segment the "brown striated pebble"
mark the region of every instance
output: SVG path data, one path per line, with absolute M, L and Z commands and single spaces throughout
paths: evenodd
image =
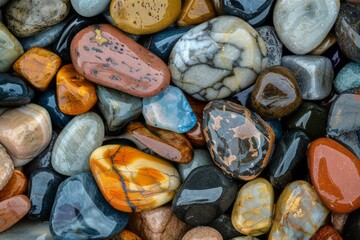
M 0 191 L 5 187 L 11 178 L 13 174 L 14 170 L 14 166 L 13 162 L 10 157 L 7 153 L 5 148 L 0 144 Z
M 223 240 L 223 238 L 221 234 L 215 229 L 210 227 L 204 226 L 200 226 L 190 230 L 183 236 L 182 240 Z
M 330 226 L 323 226 L 315 233 L 316 234 L 312 236 L 310 240 L 342 240 L 342 238 L 338 232 L 333 228 Z
M 30 209 L 30 201 L 28 197 L 24 195 L 18 195 L 0 202 L 0 233 L 4 231 L 12 226 L 25 216 Z
M 138 213 L 133 213 L 129 215 L 129 225 L 130 229 L 137 233 L 142 239 L 151 240 L 180 240 L 184 235 L 191 227 L 178 219 L 173 212 L 170 205 L 165 205 L 152 210 Z
M 331 215 L 331 223 L 334 228 L 340 233 L 342 233 L 347 219 L 349 214 L 345 213 L 338 213 L 332 212 Z
M 2 201 L 8 198 L 25 193 L 25 192 L 27 189 L 28 185 L 28 181 L 25 175 L 19 170 L 15 169 L 9 181 L 5 187 L 0 191 L 0 201 Z

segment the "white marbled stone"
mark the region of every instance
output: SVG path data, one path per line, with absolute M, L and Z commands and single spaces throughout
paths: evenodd
M 225 98 L 248 87 L 255 82 L 257 76 L 267 65 L 267 52 L 265 43 L 257 31 L 247 23 L 239 18 L 232 16 L 219 16 L 201 24 L 193 28 L 181 37 L 174 47 L 170 55 L 169 64 L 173 83 L 183 90 L 199 100 L 207 101 Z
M 316 48 L 325 38 L 333 26 L 337 18 L 340 7 L 340 0 L 277 0 L 273 13 L 273 20 L 275 29 L 283 44 L 292 52 L 296 54 L 305 54 Z

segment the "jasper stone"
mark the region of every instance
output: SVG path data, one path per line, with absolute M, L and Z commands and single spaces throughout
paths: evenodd
M 52 79 L 55 75 L 60 67 L 61 63 L 61 58 L 52 52 L 43 48 L 37 47 L 33 47 L 26 52 L 14 63 L 13 68 L 15 72 L 16 72 L 29 82 L 35 88 L 41 91 L 43 91 L 47 89 Z
M 173 211 L 179 219 L 188 224 L 195 226 L 199 226 L 206 225 L 213 221 L 227 210 L 231 205 L 236 197 L 237 188 L 237 184 L 229 178 L 215 166 L 202 166 L 193 170 L 185 180 L 176 194 L 172 203 L 172 209 Z
M 4 231 L 12 226 L 16 223 L 22 218 L 26 215 L 30 208 L 30 203 L 28 198 L 24 195 L 18 195 L 11 198 L 4 200 L 0 202 L 0 233 L 4 232 Z
M 270 26 L 263 26 L 256 28 L 256 29 L 262 38 L 265 42 L 267 50 L 268 58 L 268 62 L 267 67 L 275 66 L 277 65 L 281 65 L 281 61 L 283 49 L 283 45 L 278 36 L 274 27 Z
M 76 34 L 71 43 L 71 58 L 74 65 L 75 69 L 87 79 L 97 84 L 116 89 L 138 97 L 150 97 L 158 94 L 166 88 L 170 80 L 170 73 L 165 63 L 159 58 L 135 42 L 115 27 L 107 24 L 102 24 L 98 25 L 93 25 L 85 28 Z
M 90 112 L 75 117 L 70 121 L 62 131 L 56 141 L 52 153 L 51 162 L 54 169 L 59 173 L 67 176 L 71 176 L 83 172 L 90 171 L 89 158 L 92 152 L 102 144 L 105 132 L 104 126 L 101 118 L 96 113 Z
M 58 106 L 61 112 L 65 114 L 72 115 L 77 115 L 82 114 L 87 112 L 96 104 L 97 100 L 96 89 L 95 85 L 91 82 L 86 80 L 83 76 L 76 72 L 76 71 L 72 64 L 68 64 L 61 67 L 56 76 L 56 84 L 57 100 Z
M 257 76 L 267 65 L 267 52 L 265 43 L 257 31 L 244 21 L 236 17 L 230 16 L 219 16 L 201 24 L 193 28 L 181 37 L 174 47 L 170 55 L 169 64 L 173 83 L 197 99 L 205 101 L 209 101 L 227 97 L 246 88 L 255 82 Z
M 302 103 L 301 92 L 295 77 L 293 73 L 288 69 L 281 66 L 274 66 L 262 71 L 258 77 L 253 90 L 251 94 L 251 105 L 254 111 L 263 117 L 272 119 L 276 118 L 280 118 L 288 115 L 296 109 Z
M 86 17 L 92 17 L 97 15 L 103 12 L 109 7 L 110 1 L 111 0 L 71 0 L 71 4 L 72 6 L 79 15 Z
M 223 240 L 223 238 L 221 234 L 215 229 L 207 226 L 198 226 L 200 227 L 196 227 L 190 230 L 183 236 L 182 240 L 200 240 L 204 239 L 204 236 L 206 236 L 206 239 L 209 240 Z
M 334 87 L 337 92 L 340 93 L 353 88 L 360 88 L 360 80 L 358 77 L 360 74 L 360 63 L 354 62 L 350 62 L 343 67 L 337 75 L 334 81 Z
M 43 151 L 49 143 L 52 135 L 52 129 L 50 117 L 45 108 L 35 104 L 31 103 L 21 107 L 10 109 L 0 116 L 0 141 L 5 147 L 14 162 L 14 166 L 23 166 Z
M 204 109 L 203 124 L 204 128 L 203 130 L 209 151 L 216 165 L 232 177 L 244 180 L 251 180 L 257 177 L 267 165 L 274 145 L 275 138 L 273 130 L 257 114 L 242 106 L 229 101 L 220 100 L 216 100 L 209 103 Z
M 69 12 L 70 8 L 70 4 L 69 0 L 40 0 L 36 1 L 24 0 L 13 0 L 6 5 L 4 9 L 4 16 L 8 27 L 11 32 L 15 35 L 19 37 L 25 37 L 29 36 L 34 35 L 39 32 L 60 22 L 65 19 Z
M 175 167 L 165 160 L 159 158 L 145 153 L 132 147 L 117 145 L 107 145 L 98 148 L 90 155 L 90 164 L 91 170 L 102 193 L 111 206 L 118 210 L 125 212 L 136 212 L 154 209 L 172 200 L 180 185 L 180 177 Z
M 196 116 L 188 102 L 183 92 L 179 88 L 169 85 L 165 90 L 165 91 L 153 97 L 143 99 L 143 108 L 142 113 L 148 125 L 159 128 L 172 131 L 179 133 L 184 133 L 192 129 L 195 125 L 197 120 Z
M 256 236 L 261 235 L 267 233 L 270 229 L 272 224 L 272 220 L 274 209 L 274 193 L 272 185 L 264 178 L 258 178 L 249 182 L 242 186 L 236 198 L 232 212 L 232 223 L 235 228 L 241 233 L 247 235 Z
M 334 73 L 331 62 L 328 58 L 321 56 L 298 56 L 294 55 L 292 56 L 284 56 L 282 59 L 282 66 L 283 66 L 291 70 L 295 75 L 296 80 L 300 88 L 303 100 L 321 100 L 329 96 L 332 90 L 332 84 L 334 77 Z
M 83 173 L 70 177 L 61 183 L 57 191 L 54 204 L 52 209 L 49 223 L 51 232 L 55 239 L 106 239 L 113 236 L 125 228 L 128 222 L 128 216 L 124 213 L 115 210 L 105 200 L 98 188 L 91 173 Z
M 330 226 L 322 226 L 316 233 L 316 234 L 312 236 L 310 240 L 341 240 L 343 239 L 340 235 L 335 229 Z
M 292 52 L 296 54 L 305 54 L 316 48 L 325 38 L 330 31 L 336 20 L 340 9 L 340 0 L 309 0 L 305 4 L 303 0 L 294 0 L 290 1 L 286 0 L 280 0 L 276 2 L 273 14 L 273 20 L 275 28 L 283 44 Z
M 9 73 L 0 73 L 0 106 L 4 106 L 8 107 L 26 105 L 24 104 L 30 103 L 34 96 L 34 92 L 33 89 L 28 86 L 27 85 L 21 78 L 13 74 Z
M 148 1 L 142 0 L 138 1 L 134 0 L 127 1 L 123 0 L 112 0 L 110 6 L 110 11 L 111 17 L 118 28 L 122 29 L 126 32 L 133 34 L 137 34 L 141 35 L 154 33 L 164 29 L 176 21 L 180 14 L 181 10 L 181 0 L 166 0 Z
M 192 159 L 189 163 L 178 163 L 177 168 L 181 177 L 182 181 L 184 181 L 190 173 L 192 171 L 197 168 L 201 166 L 211 165 L 215 165 L 214 164 L 211 157 L 207 149 L 194 149 L 194 155 Z
M 13 226 L 1 234 L 2 239 L 21 240 L 26 239 L 47 240 L 51 240 L 53 239 L 50 232 L 49 228 L 49 224 L 47 222 L 37 221 L 32 221 L 25 218 L 23 218 Z
M 291 181 L 302 179 L 306 175 L 307 171 L 306 156 L 306 152 L 308 145 L 310 141 L 309 137 L 303 132 L 299 130 L 288 130 L 284 135 L 278 143 L 277 143 L 269 164 L 269 169 L 270 181 L 273 186 L 279 189 L 283 189 L 287 184 L 293 182 Z
M 24 52 L 22 47 L 20 43 L 19 42 L 6 27 L 1 21 L 0 24 L 0 38 L 1 46 L 0 53 L 1 57 L 0 62 L 0 72 L 5 72 L 10 71 L 11 67 L 18 57 L 20 57 L 23 53 Z
M 358 158 L 346 148 L 337 142 L 327 138 L 320 138 L 310 143 L 307 154 L 308 160 L 309 172 L 311 179 L 316 191 L 326 206 L 332 211 L 339 213 L 349 213 L 359 208 L 360 206 L 360 159 Z
M 359 27 L 360 19 L 360 4 L 356 3 L 342 3 L 335 27 L 335 31 L 339 46 L 341 50 L 348 58 L 357 62 L 360 62 L 360 31 Z
M 112 134 L 120 132 L 125 125 L 131 121 L 135 120 L 141 115 L 142 109 L 142 102 L 140 98 L 112 89 L 97 85 L 96 90 L 99 99 L 98 106 L 106 121 L 106 128 L 108 132 Z
M 177 25 L 181 27 L 185 26 L 196 25 L 204 22 L 216 17 L 216 11 L 213 6 L 211 2 L 211 0 L 186 0 L 184 1 L 184 5 L 182 8 L 181 14 L 177 20 Z
M 0 144 L 0 187 L 0 191 L 5 187 L 11 178 L 13 174 L 14 170 L 14 166 L 13 162 L 10 157 L 7 153 L 5 148 Z
M 274 221 L 269 235 L 269 239 L 309 239 L 320 227 L 324 223 L 329 211 L 323 204 L 309 183 L 301 180 L 298 180 L 286 186 L 286 187 L 281 194 L 276 204 Z
M 19 170 L 15 169 L 10 179 L 3 189 L 0 192 L 0 201 L 22 194 L 24 194 L 27 189 L 28 185 L 28 181 L 25 175 Z
M 179 163 L 187 163 L 191 161 L 193 157 L 193 149 L 191 143 L 187 140 L 185 136 L 178 133 L 151 127 L 150 126 L 146 126 L 140 122 L 131 122 L 127 127 L 127 132 L 144 145 L 162 157 L 171 161 Z
M 356 240 L 360 238 L 360 208 L 349 215 L 346 222 L 343 233 L 344 239 L 349 240 Z

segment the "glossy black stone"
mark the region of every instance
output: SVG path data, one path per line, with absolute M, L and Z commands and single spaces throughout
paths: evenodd
M 359 240 L 360 238 L 360 209 L 359 209 L 349 214 L 347 219 L 344 228 L 343 233 L 342 235 L 344 240 Z
M 128 215 L 122 212 L 116 210 L 110 206 L 101 193 L 91 173 L 82 173 L 68 178 L 61 183 L 57 191 L 54 204 L 51 212 L 49 224 L 51 233 L 55 239 L 65 239 L 69 240 L 84 239 L 105 239 L 110 238 L 124 229 L 128 222 Z
M 32 101 L 34 96 L 34 92 L 32 88 L 30 88 L 22 78 L 18 77 L 13 74 L 9 73 L 0 73 L 0 107 L 12 107 L 24 105 Z
M 129 146 L 135 148 L 137 148 L 136 144 L 132 141 L 128 139 L 122 138 L 117 138 L 113 139 L 105 140 L 102 144 L 103 146 L 106 145 L 119 144 L 125 146 Z
M 226 214 L 223 214 L 219 216 L 219 217 L 209 224 L 209 226 L 214 228 L 219 231 L 222 236 L 225 240 L 234 238 L 240 236 L 242 236 L 234 227 L 232 224 L 230 216 Z
M 172 203 L 172 207 L 173 211 L 179 219 L 190 225 L 197 226 L 206 225 L 213 221 L 226 211 L 231 205 L 235 199 L 238 191 L 236 183 L 229 178 L 215 166 L 202 166 L 195 169 L 191 172 L 183 183 L 179 191 L 175 196 Z
M 28 192 L 29 200 L 30 198 L 31 207 L 28 213 L 28 218 L 35 220 L 41 220 L 45 221 L 49 220 L 51 210 L 54 202 L 57 189 L 61 182 L 67 178 L 53 170 L 45 168 L 34 170 L 29 179 Z
M 303 179 L 307 172 L 307 164 L 306 153 L 307 147 L 310 141 L 309 137 L 303 132 L 298 130 L 291 130 L 286 132 L 279 142 L 280 143 L 276 144 L 274 152 L 269 163 L 270 181 L 273 186 L 279 189 L 282 189 L 289 183 L 296 180 Z

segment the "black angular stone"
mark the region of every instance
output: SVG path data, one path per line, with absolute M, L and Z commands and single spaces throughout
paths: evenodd
M 223 214 L 209 224 L 209 226 L 214 228 L 219 231 L 224 239 L 231 239 L 240 236 L 242 236 L 234 227 L 232 224 L 230 216 L 226 214 Z
M 128 139 L 124 138 L 116 138 L 112 139 L 106 140 L 102 143 L 103 146 L 106 145 L 119 144 L 125 146 L 129 146 L 135 148 L 137 148 L 136 144 L 132 141 Z
M 28 86 L 23 79 L 10 73 L 0 73 L 0 107 L 12 107 L 24 105 L 28 103 L 33 99 L 34 93 L 33 89 Z

